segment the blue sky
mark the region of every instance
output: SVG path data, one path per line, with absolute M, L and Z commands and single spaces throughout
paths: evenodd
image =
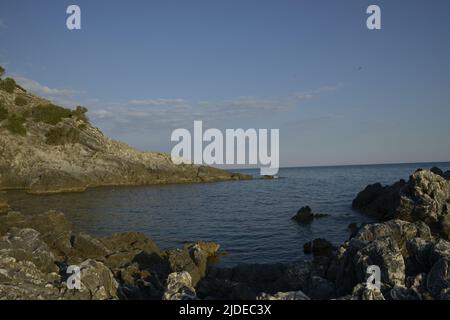
M 280 159 L 282 166 L 437 161 L 450 160 L 450 22 L 450 2 L 445 0 L 424 1 L 366 1 L 362 0 L 268 1 L 233 0 L 185 1 L 46 1 L 0 0 L 0 62 L 12 76 L 32 91 L 66 106 L 87 105 L 92 122 L 107 134 L 141 149 L 169 152 L 173 145 L 170 141 L 171 130 L 181 127 L 191 129 L 195 120 L 203 120 L 208 127 L 225 128 L 280 128 Z M 66 27 L 66 7 L 71 4 L 79 4 L 82 12 L 82 31 L 69 31 Z M 382 11 L 382 30 L 371 31 L 366 28 L 366 8 L 371 4 L 378 4 Z

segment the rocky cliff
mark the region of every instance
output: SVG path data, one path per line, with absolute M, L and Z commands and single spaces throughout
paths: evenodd
M 87 109 L 78 106 L 76 110 L 71 110 L 54 105 L 49 101 L 28 93 L 11 79 L 0 80 L 0 190 L 11 189 L 24 189 L 31 193 L 47 193 L 84 190 L 89 187 L 120 185 L 138 185 L 195 182 L 202 182 L 247 179 L 251 177 L 204 166 L 184 165 L 175 165 L 167 154 L 152 152 L 141 152 L 123 143 L 108 138 L 98 129 L 91 125 L 86 116 Z

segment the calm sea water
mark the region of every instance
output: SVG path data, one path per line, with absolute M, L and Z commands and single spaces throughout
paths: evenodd
M 221 259 L 221 264 L 229 266 L 241 263 L 289 262 L 305 257 L 302 250 L 304 243 L 318 237 L 324 237 L 338 245 L 350 236 L 347 228 L 350 222 L 361 222 L 370 220 L 351 210 L 351 202 L 358 192 L 370 183 L 379 182 L 389 184 L 403 178 L 407 179 L 417 168 L 429 168 L 436 165 L 445 170 L 450 170 L 450 163 L 428 163 L 424 164 L 407 164 L 301 168 L 288 168 L 279 170 L 279 179 L 198 184 L 108 188 L 97 188 L 80 193 L 45 196 L 31 196 L 17 191 L 7 193 L 12 207 L 28 214 L 40 213 L 50 209 L 62 210 L 78 229 L 96 235 L 108 235 L 115 232 L 136 231 L 142 232 L 152 239 L 163 249 L 177 247 L 187 242 L 202 240 L 218 242 L 228 254 Z M 315 220 L 311 225 L 301 226 L 290 219 L 300 207 L 308 205 L 317 213 L 325 213 L 331 216 Z M 239 171 L 257 175 L 257 170 Z

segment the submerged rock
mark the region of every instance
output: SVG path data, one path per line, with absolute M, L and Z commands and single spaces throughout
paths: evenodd
M 308 224 L 312 222 L 315 218 L 321 218 L 326 217 L 329 215 L 327 214 L 314 214 L 309 206 L 305 206 L 298 210 L 297 214 L 291 219 L 301 224 Z

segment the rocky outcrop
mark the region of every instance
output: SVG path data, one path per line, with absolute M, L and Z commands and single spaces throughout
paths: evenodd
M 444 174 L 437 174 L 433 172 L 438 172 L 435 167 L 433 171 L 424 170 L 418 170 L 409 178 L 408 183 L 402 180 L 390 186 L 382 186 L 377 183 L 369 186 L 359 193 L 353 202 L 353 208 L 361 212 L 381 220 L 398 219 L 411 222 L 418 221 L 422 221 L 428 225 L 434 234 L 450 239 L 450 181 L 443 177 Z
M 11 93 L 0 88 L 0 107 L 3 113 L 0 122 L 0 190 L 13 189 L 23 189 L 31 193 L 46 193 L 82 191 L 89 187 L 202 182 L 248 179 L 252 177 L 241 174 L 236 174 L 206 166 L 187 165 L 175 165 L 168 154 L 153 152 L 141 152 L 123 143 L 108 138 L 99 129 L 92 126 L 85 116 L 87 109 L 80 107 L 75 111 L 54 106 L 51 102 L 28 93 L 17 86 Z M 18 105 L 14 102 L 19 96 L 25 104 Z
M 299 209 L 295 216 L 292 217 L 292 221 L 293 220 L 301 224 L 310 224 L 314 219 L 318 218 L 322 218 L 328 216 L 327 214 L 314 214 L 309 206 L 306 206 Z
M 131 232 L 97 238 L 84 233 L 75 232 L 62 213 L 51 211 L 44 214 L 26 216 L 14 211 L 0 216 L 0 299 L 160 299 L 164 297 L 168 299 L 195 297 L 194 284 L 204 277 L 208 261 L 220 248 L 217 244 L 202 242 L 186 245 L 183 249 L 166 251 L 162 251 L 149 239 L 142 234 Z M 70 266 L 76 266 L 80 272 L 80 289 L 70 289 L 67 285 L 71 273 Z
M 163 300 L 196 300 L 196 293 L 193 287 L 192 283 L 192 279 L 190 273 L 184 271 L 182 272 L 175 272 L 168 275 L 167 282 L 167 286 L 163 296 Z

